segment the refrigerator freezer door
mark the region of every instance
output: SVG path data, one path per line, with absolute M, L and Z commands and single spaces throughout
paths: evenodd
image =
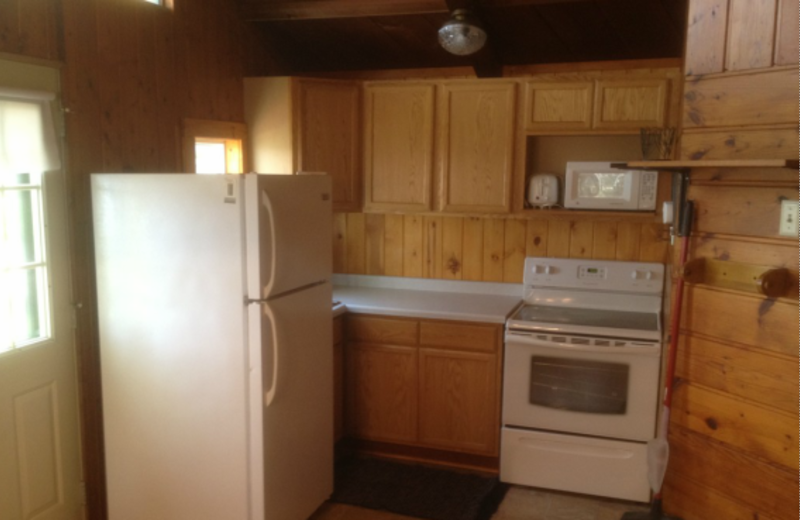
M 241 205 L 227 197 L 230 182 L 239 182 L 222 176 L 119 174 L 92 176 L 105 443 L 109 519 L 132 520 L 167 518 L 174 520 L 249 520 L 247 368 L 248 360 L 244 296 L 243 235 Z
M 255 394 L 256 387 L 251 387 L 251 403 L 262 408 L 252 411 L 252 417 L 262 416 L 263 426 L 262 442 L 264 466 L 263 470 L 264 488 L 263 508 L 269 520 L 305 520 L 331 495 L 333 488 L 333 364 L 331 308 L 331 285 L 326 282 L 261 304 L 260 354 L 262 383 L 260 396 Z M 258 429 L 253 428 L 254 440 L 258 440 Z M 257 512 L 262 508 L 256 503 L 252 509 Z
M 331 181 L 327 175 L 246 175 L 245 180 L 245 193 L 247 213 L 248 256 L 250 260 L 248 267 L 249 296 L 253 298 L 269 298 L 331 278 L 332 264 L 332 246 Z

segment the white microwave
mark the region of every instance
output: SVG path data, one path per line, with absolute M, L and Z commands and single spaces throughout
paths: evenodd
M 657 178 L 657 171 L 643 171 L 612 168 L 610 162 L 567 162 L 564 192 L 564 207 L 574 209 L 636 211 L 654 211 L 656 206 Z

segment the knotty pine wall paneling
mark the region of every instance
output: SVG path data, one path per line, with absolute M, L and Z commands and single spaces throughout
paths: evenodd
M 671 454 L 664 489 L 665 510 L 686 520 L 705 520 L 709 518 L 797 519 L 798 483 L 798 239 L 777 235 L 781 200 L 798 200 L 798 172 L 787 169 L 693 169 L 687 198 L 695 202 L 695 224 L 690 241 L 689 259 L 702 258 L 787 268 L 790 274 L 790 291 L 781 298 L 767 298 L 757 294 L 702 284 L 687 284 L 683 303 L 676 383 L 670 429 Z
M 798 159 L 798 9 L 798 0 L 690 0 L 686 43 L 683 132 L 681 138 L 681 157 L 685 159 Z
M 773 520 L 798 519 L 798 244 L 797 237 L 780 237 L 778 231 L 781 200 L 798 200 L 798 172 L 789 169 L 697 168 L 692 170 L 688 198 L 695 201 L 695 224 L 690 241 L 689 259 L 702 258 L 788 268 L 790 275 L 790 291 L 780 299 L 702 284 L 687 284 L 682 315 L 670 436 L 671 454 L 664 486 L 664 510 L 687 520 L 716 518 Z M 683 127 L 680 156 L 686 159 L 798 159 L 798 0 L 690 0 L 687 33 Z
M 515 217 L 410 215 L 347 213 L 335 213 L 333 236 L 334 272 L 341 273 L 500 282 L 521 283 L 525 256 L 541 256 L 575 258 L 591 258 L 665 263 L 669 262 L 669 239 L 666 225 L 648 220 L 628 220 L 618 217 L 603 217 L 600 211 L 596 217 L 577 217 L 565 212 L 541 217 Z
M 195 119 L 243 122 L 243 41 L 249 37 L 249 27 L 239 20 L 235 5 L 225 0 L 170 0 L 165 8 L 138 0 L 71 0 L 61 5 L 62 17 L 53 24 L 63 29 L 63 93 L 66 134 L 66 165 L 73 246 L 73 271 L 74 297 L 78 310 L 77 340 L 82 388 L 83 440 L 88 516 L 91 520 L 106 519 L 101 407 L 89 174 L 97 172 L 181 172 L 180 131 L 183 119 Z M 44 5 L 44 1 L 30 2 L 19 0 L 19 4 Z

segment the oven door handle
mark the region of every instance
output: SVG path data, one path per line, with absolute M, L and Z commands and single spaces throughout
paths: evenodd
M 574 344 L 563 342 L 557 342 L 535 338 L 530 333 L 507 332 L 505 339 L 506 347 L 511 343 L 520 343 L 525 346 L 540 347 L 555 350 L 604 354 L 618 354 L 652 356 L 658 356 L 660 352 L 659 344 L 643 343 L 636 346 L 626 347 L 600 346 Z

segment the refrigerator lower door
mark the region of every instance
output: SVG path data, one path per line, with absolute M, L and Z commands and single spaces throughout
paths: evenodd
M 252 450 L 263 462 L 263 504 L 254 504 L 254 518 L 274 520 L 306 520 L 333 492 L 333 353 L 332 348 L 331 285 L 325 282 L 261 304 L 260 335 L 260 347 L 254 356 L 260 356 L 260 395 L 255 395 L 256 385 L 251 386 L 251 401 L 259 407 L 253 410 L 253 440 L 262 442 Z M 256 430 L 259 422 L 263 426 L 261 431 Z

